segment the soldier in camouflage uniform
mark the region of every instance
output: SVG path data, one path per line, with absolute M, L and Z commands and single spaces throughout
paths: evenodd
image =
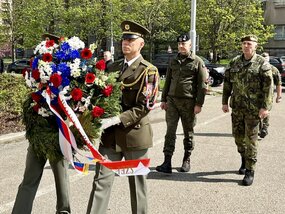
M 176 133 L 178 122 L 180 117 L 182 123 L 184 134 L 184 155 L 180 172 L 188 172 L 190 169 L 190 155 L 194 148 L 194 142 L 193 138 L 196 115 L 201 112 L 207 86 L 206 83 L 206 79 L 207 71 L 203 60 L 190 51 L 191 45 L 191 41 L 188 35 L 182 35 L 177 38 L 179 54 L 170 62 L 166 76 L 166 80 L 162 94 L 161 103 L 161 109 L 166 110 L 166 115 L 167 131 L 165 137 L 164 147 L 163 151 L 165 156 L 165 159 L 162 165 L 156 167 L 157 172 L 172 173 L 171 159 L 175 149 Z
M 281 98 L 282 90 L 282 82 L 281 75 L 279 71 L 275 66 L 271 65 L 273 78 L 274 85 L 276 86 L 276 94 L 277 92 L 276 103 L 277 103 L 281 102 L 282 96 Z M 263 138 L 268 134 L 269 120 L 269 116 L 271 115 L 269 115 L 261 121 L 260 126 L 259 136 L 262 138 Z M 261 55 L 269 62 L 269 54 L 265 52 Z
M 254 35 L 247 35 L 241 39 L 243 54 L 233 59 L 226 70 L 224 82 L 222 102 L 222 110 L 225 112 L 229 112 L 228 102 L 230 97 L 230 106 L 232 109 L 232 129 L 238 151 L 241 155 L 242 159 L 242 163 L 238 174 L 245 174 L 242 183 L 246 186 L 253 184 L 255 166 L 257 159 L 257 142 L 260 118 L 261 120 L 268 116 L 272 101 L 272 91 L 273 87 L 271 66 L 264 58 L 256 53 L 258 38 Z

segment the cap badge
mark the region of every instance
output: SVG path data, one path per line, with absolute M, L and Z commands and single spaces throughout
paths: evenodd
M 126 24 L 125 26 L 125 30 L 129 30 L 130 28 L 129 24 Z

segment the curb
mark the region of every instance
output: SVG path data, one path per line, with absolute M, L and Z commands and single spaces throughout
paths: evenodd
M 3 135 L 0 136 L 0 145 L 1 143 L 4 144 L 10 143 L 14 142 L 18 142 L 21 141 L 26 140 L 25 135 L 25 131 L 21 132 L 15 133 L 11 133 Z

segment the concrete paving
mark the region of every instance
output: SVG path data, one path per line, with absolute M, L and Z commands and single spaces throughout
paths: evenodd
M 258 160 L 254 182 L 252 186 L 246 187 L 241 185 L 242 175 L 238 175 L 237 171 L 240 165 L 240 158 L 231 135 L 231 123 L 230 114 L 224 114 L 221 110 L 221 96 L 208 95 L 202 111 L 198 116 L 197 124 L 195 128 L 195 137 L 196 145 L 191 158 L 192 167 L 190 173 L 180 173 L 176 170 L 181 166 L 183 154 L 183 131 L 180 123 L 177 132 L 177 139 L 176 148 L 173 158 L 173 172 L 170 176 L 154 171 L 156 166 L 163 162 L 163 147 L 165 128 L 164 112 L 159 109 L 153 110 L 150 115 L 154 133 L 154 147 L 148 152 L 151 159 L 151 171 L 148 175 L 149 214 L 223 214 L 234 213 L 257 214 L 283 214 L 285 209 L 285 145 L 284 141 L 285 137 L 284 120 L 285 99 L 279 104 L 274 104 L 271 115 L 269 134 L 266 138 L 259 140 Z M 10 214 L 20 182 L 21 182 L 25 164 L 26 149 L 29 143 L 25 140 L 16 142 L 0 143 L 0 158 L 1 162 L 0 185 L 1 192 L 0 197 L 0 214 Z M 90 172 L 87 176 L 80 175 L 70 168 L 71 199 L 72 213 L 79 214 L 85 214 L 94 175 L 94 166 Z M 33 210 L 34 214 L 44 213 L 49 214 L 55 213 L 55 190 L 52 172 L 47 162 L 44 172 L 34 203 Z M 128 183 L 128 179 L 123 177 L 116 177 L 112 190 L 111 197 L 107 214 L 126 214 L 131 213 Z

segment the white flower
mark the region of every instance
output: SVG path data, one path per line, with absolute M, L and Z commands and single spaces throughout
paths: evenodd
M 38 114 L 44 117 L 48 117 L 53 114 L 51 113 L 53 112 L 51 112 L 46 109 L 42 107 L 40 109 L 39 107 Z
M 94 43 L 92 43 L 91 45 L 90 43 L 89 49 L 90 49 L 93 54 L 94 52 L 97 47 L 98 46 Z
M 68 40 L 67 41 L 71 48 L 75 50 L 82 49 L 86 46 L 85 45 L 84 42 L 79 39 L 80 38 L 73 36 L 75 37 L 72 37 Z

